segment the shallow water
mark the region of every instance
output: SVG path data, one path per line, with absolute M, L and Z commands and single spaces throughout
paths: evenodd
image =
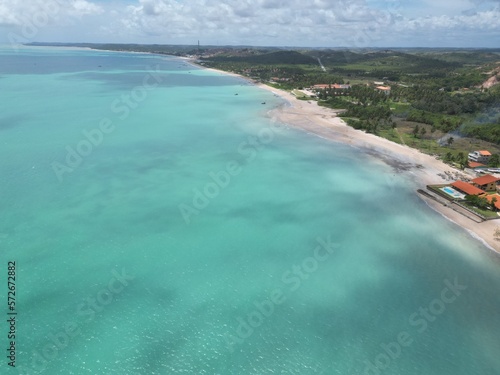
M 463 375 L 500 373 L 499 258 L 463 231 L 428 208 L 414 193 L 415 188 L 405 176 L 358 150 L 291 129 L 266 114 L 281 101 L 240 79 L 188 66 L 184 61 L 164 56 L 28 47 L 17 54 L 7 49 L 0 50 L 0 76 L 2 111 L 0 115 L 0 208 L 0 248 L 5 280 L 8 261 L 16 261 L 17 282 L 16 369 L 1 362 L 2 373 L 55 374 L 389 374 Z

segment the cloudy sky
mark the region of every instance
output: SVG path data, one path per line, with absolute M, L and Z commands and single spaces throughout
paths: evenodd
M 500 0 L 0 0 L 0 44 L 40 41 L 53 42 L 95 42 L 181 44 L 196 44 L 199 39 L 202 44 L 219 45 L 299 46 L 324 47 L 500 47 Z

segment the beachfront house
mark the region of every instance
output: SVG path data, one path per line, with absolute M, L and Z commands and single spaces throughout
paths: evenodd
M 470 161 L 468 163 L 469 168 L 474 169 L 482 169 L 486 168 L 486 165 L 481 163 Z
M 346 84 L 317 84 L 312 87 L 312 88 L 317 90 L 326 89 L 345 90 L 349 89 L 352 87 L 350 85 Z
M 466 195 L 475 195 L 480 196 L 484 194 L 486 192 L 477 187 L 469 183 L 462 181 L 456 181 L 451 184 L 452 187 Z
M 384 92 L 387 96 L 388 95 L 391 93 L 391 87 L 389 86 L 378 86 L 377 85 L 376 90 L 380 92 Z
M 335 96 L 340 95 L 345 95 L 347 92 L 351 87 L 350 85 L 346 84 L 317 84 L 312 87 L 311 86 L 311 91 L 315 91 L 318 95 L 322 92 L 325 92 L 326 94 L 331 96 L 331 95 Z
M 491 153 L 489 151 L 485 150 L 482 150 L 478 151 L 474 151 L 468 154 L 468 160 L 474 162 L 485 164 L 489 164 L 488 163 L 491 157 Z
M 497 211 L 500 211 L 500 195 L 496 194 L 489 194 L 491 195 L 487 195 L 486 198 L 491 204 L 495 198 L 495 207 Z
M 472 184 L 476 187 L 482 190 L 487 191 L 496 191 L 497 185 L 500 180 L 500 179 L 492 175 L 488 175 L 490 174 L 484 176 L 476 178 L 472 180 Z

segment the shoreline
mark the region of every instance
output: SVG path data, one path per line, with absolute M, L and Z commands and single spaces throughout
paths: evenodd
M 249 78 L 233 73 L 205 67 L 197 64 L 191 59 L 186 59 L 189 63 L 197 67 L 223 74 L 241 78 L 262 89 L 277 95 L 287 103 L 271 110 L 269 114 L 281 122 L 328 140 L 341 143 L 362 150 L 367 153 L 392 167 L 399 173 L 404 173 L 406 178 L 412 181 L 415 189 L 426 189 L 426 185 L 443 183 L 443 179 L 438 174 L 449 172 L 467 175 L 467 173 L 452 167 L 441 161 L 408 146 L 395 143 L 384 138 L 355 129 L 348 125 L 338 116 L 338 112 L 329 108 L 318 106 L 316 101 L 299 100 L 289 92 L 271 87 L 254 81 Z M 500 242 L 496 241 L 493 235 L 496 228 L 500 225 L 500 221 L 492 220 L 477 223 L 450 208 L 432 200 L 423 197 L 415 192 L 426 205 L 466 231 L 471 236 L 496 254 L 500 254 Z M 475 176 L 468 175 L 468 177 L 474 178 Z
M 211 68 L 198 64 L 194 58 L 146 52 L 122 51 L 128 53 L 140 53 L 158 56 L 167 56 L 179 59 L 199 69 L 205 69 L 223 75 L 227 75 L 239 78 L 273 94 L 283 99 L 285 103 L 269 111 L 269 115 L 284 123 L 313 135 L 359 149 L 394 168 L 397 173 L 405 173 L 407 178 L 412 180 L 415 190 L 426 188 L 426 185 L 443 183 L 438 174 L 445 174 L 450 171 L 454 174 L 468 175 L 467 173 L 454 168 L 431 156 L 409 147 L 392 142 L 384 138 L 355 129 L 346 124 L 338 115 L 338 111 L 317 105 L 316 101 L 309 101 L 299 100 L 289 92 L 271 87 L 247 77 L 234 73 Z M 492 220 L 477 223 L 457 212 L 431 199 L 425 198 L 415 192 L 426 205 L 467 232 L 471 236 L 496 254 L 500 254 L 500 241 L 496 241 L 493 236 L 495 229 L 500 227 L 500 221 Z M 95 49 L 90 47 L 80 48 L 100 51 L 117 52 L 121 51 Z
M 326 139 L 348 145 L 360 149 L 394 168 L 399 173 L 404 173 L 406 178 L 411 180 L 415 189 L 426 189 L 426 185 L 437 184 L 444 182 L 438 174 L 449 172 L 465 175 L 468 173 L 452 167 L 441 161 L 408 146 L 398 144 L 381 137 L 352 128 L 341 119 L 336 111 L 325 107 L 318 106 L 316 101 L 310 101 L 298 100 L 290 93 L 256 82 L 257 86 L 283 98 L 291 106 L 281 106 L 271 112 L 279 121 Z M 473 237 L 494 252 L 500 255 L 500 242 L 496 241 L 493 236 L 495 230 L 500 224 L 495 219 L 478 223 L 439 203 L 425 198 L 418 194 L 419 198 L 429 207 L 465 230 Z M 476 176 L 467 175 L 473 179 Z

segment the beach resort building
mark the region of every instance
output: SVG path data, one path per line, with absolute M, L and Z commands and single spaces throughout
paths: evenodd
M 388 95 L 391 93 L 391 87 L 389 86 L 377 86 L 376 89 L 377 90 L 380 92 L 384 92 L 387 96 Z
M 489 151 L 485 150 L 482 150 L 478 151 L 474 151 L 468 154 L 468 160 L 474 162 L 485 164 L 487 164 L 489 161 L 491 157 L 491 153 Z
M 484 176 L 476 178 L 472 180 L 472 184 L 476 187 L 484 191 L 496 191 L 497 185 L 500 180 L 500 179 L 492 175 L 489 175 L 489 174 Z
M 469 168 L 475 169 L 478 168 L 485 168 L 486 166 L 486 165 L 481 163 L 470 161 L 468 163 Z
M 495 198 L 496 199 L 495 204 L 495 208 L 498 210 L 500 210 L 500 195 L 498 194 L 489 194 L 491 195 L 487 195 L 486 198 L 491 204 Z
M 485 191 L 469 183 L 462 181 L 456 181 L 451 184 L 452 187 L 466 195 L 475 195 L 479 196 L 485 194 Z
M 350 85 L 346 84 L 318 84 L 316 85 L 315 85 L 311 88 L 318 90 L 327 89 L 344 90 L 349 89 L 352 87 Z

